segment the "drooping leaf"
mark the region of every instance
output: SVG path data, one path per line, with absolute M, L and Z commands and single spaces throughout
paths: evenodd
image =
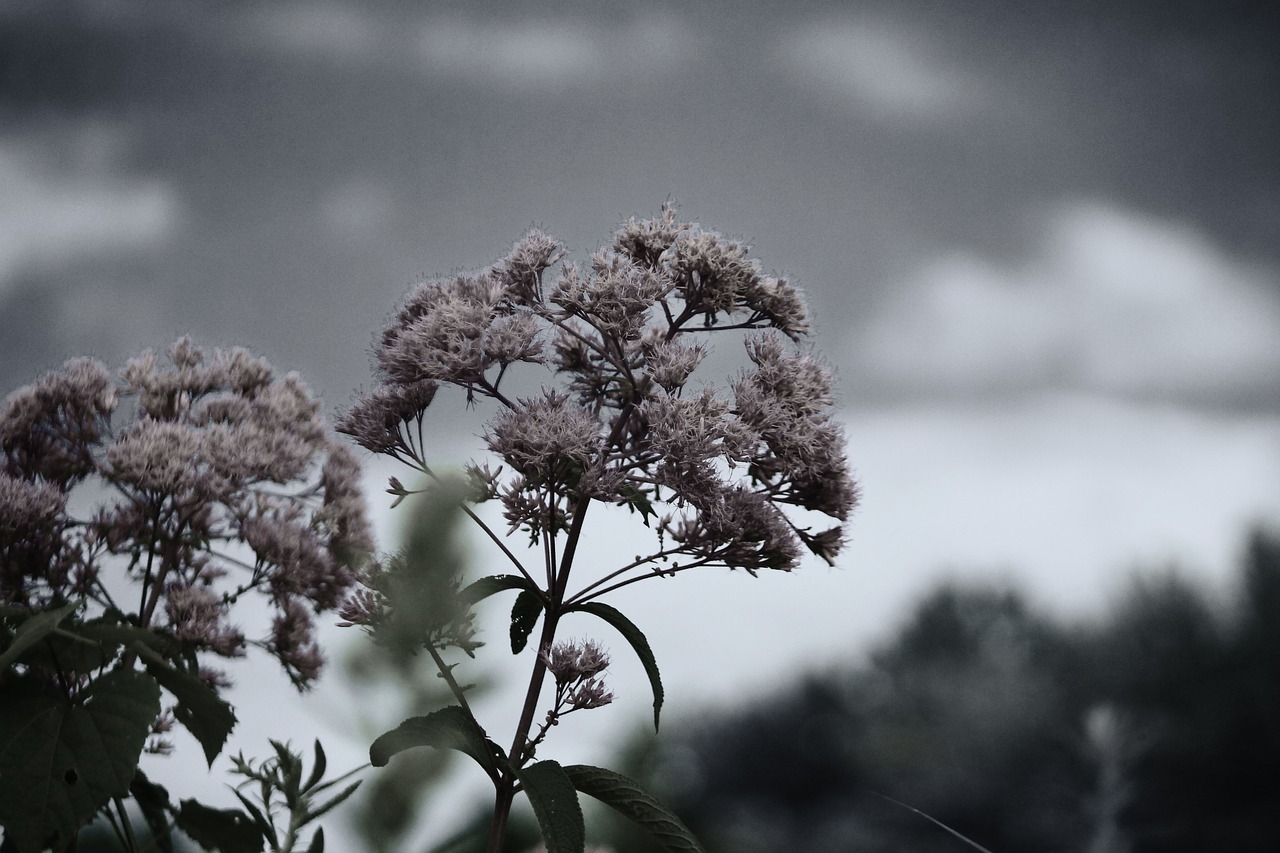
M 151 675 L 178 700 L 173 715 L 200 743 L 210 767 L 216 758 L 237 721 L 233 708 L 218 696 L 214 690 L 198 678 L 175 668 L 164 658 L 147 645 L 136 642 L 129 647 L 142 661 Z
M 393 755 L 403 750 L 419 746 L 456 750 L 470 756 L 493 776 L 497 771 L 496 757 L 502 757 L 502 751 L 488 738 L 465 710 L 459 706 L 449 706 L 430 714 L 405 720 L 396 728 L 378 737 L 370 747 L 370 762 L 375 767 L 385 766 Z
M 141 812 L 150 832 L 154 845 L 164 853 L 173 853 L 174 849 L 169 819 L 170 800 L 167 790 L 162 786 L 151 782 L 140 768 L 136 773 L 133 781 L 130 786 L 130 791 Z
M 704 853 L 703 848 L 689 829 L 669 810 L 632 780 L 624 775 L 602 768 L 584 765 L 572 765 L 562 768 L 576 789 L 599 800 L 646 829 L 671 853 Z
M 525 648 L 530 634 L 543 610 L 542 600 L 538 594 L 526 588 L 517 597 L 511 613 L 510 635 L 512 654 L 518 654 Z
M 597 616 L 613 626 L 629 643 L 639 658 L 652 687 L 655 731 L 659 728 L 660 713 L 664 698 L 664 692 L 659 671 L 653 653 L 645 636 L 630 620 L 614 607 L 600 602 L 589 602 L 573 606 L 570 611 L 586 612 Z
M 79 602 L 74 602 L 58 608 L 38 612 L 21 620 L 9 645 L 0 656 L 0 673 L 16 662 L 23 653 L 49 635 L 58 627 L 59 623 L 79 607 Z
M 528 579 L 521 575 L 502 575 L 486 576 L 475 581 L 460 591 L 458 598 L 465 606 L 471 606 L 493 595 L 503 591 L 515 589 L 532 590 L 536 589 Z
M 0 691 L 0 820 L 19 853 L 34 853 L 49 846 L 61 850 L 110 798 L 128 794 L 152 722 L 159 713 L 160 690 L 154 679 L 137 671 L 119 670 L 101 676 L 83 696 L 83 703 L 71 704 L 28 680 L 11 683 Z
M 225 810 L 211 808 L 191 799 L 182 801 L 175 821 L 181 830 L 205 849 L 222 853 L 261 853 L 264 846 L 263 833 L 253 818 L 241 811 L 233 809 Z
M 585 829 L 583 816 L 575 787 L 563 768 L 556 761 L 544 760 L 518 771 L 518 776 L 537 818 L 547 853 L 583 853 L 585 846 Z

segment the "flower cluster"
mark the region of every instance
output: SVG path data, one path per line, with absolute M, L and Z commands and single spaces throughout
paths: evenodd
M 575 711 L 599 708 L 612 703 L 615 695 L 605 687 L 603 673 L 610 663 L 609 655 L 595 643 L 588 641 L 562 641 L 541 650 L 538 657 L 555 679 L 555 697 L 538 734 L 530 742 L 528 751 L 531 756 L 553 726 L 558 725 L 561 718 Z
M 845 460 L 843 433 L 833 419 L 832 376 L 819 359 L 795 346 L 810 328 L 804 301 L 786 278 L 765 275 L 746 245 L 679 219 L 669 204 L 655 220 L 629 220 L 585 267 L 563 262 L 552 282 L 551 266 L 564 256 L 559 244 L 538 230 L 517 243 L 507 257 L 476 273 L 417 286 L 381 336 L 374 355 L 381 384 L 354 404 L 337 427 L 370 451 L 391 455 L 429 473 L 422 444 L 423 416 L 442 383 L 497 402 L 501 408 L 484 433 L 489 449 L 504 463 L 505 473 L 473 466 L 478 498 L 500 500 L 510 525 L 534 537 L 569 532 L 574 517 L 592 500 L 627 506 L 657 520 L 660 548 L 644 563 L 665 562 L 672 568 L 717 565 L 748 569 L 794 569 L 805 550 L 833 562 L 842 544 L 842 526 L 859 498 Z M 707 354 L 711 334 L 744 329 L 750 368 L 728 384 L 727 393 L 709 385 L 691 391 L 689 384 Z M 554 371 L 561 386 L 530 397 L 507 396 L 503 384 L 511 368 L 523 362 Z M 824 514 L 837 523 L 816 531 L 783 511 L 788 506 Z
M 168 369 L 149 351 L 129 362 L 117 383 L 102 365 L 80 358 L 10 395 L 0 407 L 0 603 L 31 610 L 86 600 L 135 624 L 161 631 L 178 641 L 194 663 L 200 653 L 236 658 L 252 643 L 272 652 L 300 688 L 317 675 L 322 658 L 312 636 L 315 614 L 338 607 L 372 545 L 359 485 L 359 466 L 352 452 L 330 440 L 316 402 L 295 374 L 277 380 L 268 364 L 241 349 L 207 354 L 184 338 L 170 347 Z M 231 619 L 232 607 L 241 596 L 255 590 L 265 594 L 278 614 L 268 637 L 250 640 Z M 108 498 L 86 517 L 73 517 L 70 509 L 88 503 L 71 495 L 82 482 L 86 498 Z M 225 683 L 221 673 L 192 663 L 209 683 Z
M 664 695 L 654 655 L 641 631 L 621 612 L 597 599 L 632 583 L 703 567 L 792 570 L 808 551 L 832 563 L 841 548 L 844 526 L 858 499 L 834 413 L 831 371 L 799 345 L 810 327 L 805 303 L 785 277 L 767 275 L 746 245 L 679 219 L 669 204 L 654 220 L 630 220 L 583 264 L 565 262 L 561 245 L 541 231 L 531 232 L 490 268 L 414 287 L 374 345 L 377 388 L 358 398 L 337 425 L 363 448 L 404 462 L 435 482 L 425 490 L 471 517 L 515 569 L 463 585 L 445 547 L 413 526 L 407 548 L 388 560 L 371 563 L 342 612 L 348 624 L 361 624 L 379 641 L 410 652 L 425 649 L 457 703 L 425 718 L 412 719 L 375 741 L 373 755 L 405 748 L 404 732 L 457 726 L 496 788 L 494 814 L 486 850 L 500 850 L 513 798 L 519 789 L 533 796 L 546 764 L 529 765 L 549 731 L 568 713 L 610 704 L 614 697 L 602 681 L 609 657 L 593 642 L 556 642 L 562 616 L 582 613 L 602 619 L 622 634 L 640 659 L 653 692 L 656 728 Z M 473 604 L 506 591 L 518 591 L 510 612 L 510 649 L 519 655 L 539 631 L 528 687 L 509 752 L 489 739 L 443 651 L 475 651 Z M 469 463 L 465 485 L 450 485 L 427 460 L 426 412 L 447 385 L 462 391 L 468 404 L 496 408 L 481 434 L 493 458 Z M 586 573 L 574 564 L 592 503 L 629 508 L 656 534 L 653 551 Z M 727 333 L 744 334 L 747 367 L 719 386 L 694 379 L 710 353 L 710 339 Z M 511 534 L 529 534 L 530 551 L 517 554 L 471 504 L 498 502 Z M 555 696 L 539 729 L 533 727 L 549 674 Z M 393 476 L 387 490 L 398 504 L 414 493 Z M 545 839 L 565 831 L 552 816 L 539 815 Z M 474 748 L 477 732 L 486 737 L 484 750 Z M 527 390 L 541 373 L 541 391 Z M 690 833 L 675 833 L 696 849 Z

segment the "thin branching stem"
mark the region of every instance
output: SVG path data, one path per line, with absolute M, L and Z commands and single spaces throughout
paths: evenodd
M 650 563 L 655 563 L 665 558 L 686 552 L 683 547 L 662 550 L 633 561 L 604 575 L 581 589 L 566 601 L 566 605 L 570 606 L 586 600 L 587 594 L 614 579 L 632 570 Z M 652 573 L 660 575 L 667 574 L 669 570 L 655 567 Z
M 572 605 L 576 606 L 591 601 L 616 590 L 648 579 L 662 577 L 669 577 L 692 569 L 718 565 L 722 567 L 727 567 L 726 563 L 718 558 L 711 557 L 706 559 L 633 577 L 606 587 L 586 596 L 578 595 L 574 600 Z

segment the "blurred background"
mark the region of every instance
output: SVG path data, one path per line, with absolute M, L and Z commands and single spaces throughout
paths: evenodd
M 803 767 L 823 819 L 787 803 L 800 788 L 778 775 L 778 797 L 667 786 L 731 850 L 880 849 L 885 802 L 864 803 L 863 784 L 955 823 L 1004 802 L 1008 816 L 964 829 L 992 849 L 1155 850 L 1191 832 L 1125 768 L 1212 725 L 1150 721 L 1206 692 L 1205 672 L 1241 672 L 1252 708 L 1280 691 L 1240 648 L 1275 647 L 1244 629 L 1272 539 L 1248 531 L 1280 523 L 1280 6 L 1260 3 L 1045 2 L 528 2 L 0 0 L 0 388 L 5 393 L 78 354 L 111 364 L 187 333 L 204 345 L 242 345 L 303 376 L 334 412 L 370 383 L 369 344 L 413 281 L 489 264 L 535 224 L 584 258 L 627 216 L 652 216 L 670 198 L 684 217 L 750 242 L 767 270 L 788 274 L 807 293 L 816 319 L 814 344 L 837 370 L 851 461 L 865 491 L 841 565 L 774 577 L 711 576 L 638 586 L 617 601 L 647 633 L 665 673 L 673 753 L 628 747 L 655 779 L 745 777 L 716 763 L 766 749 L 770 767 Z M 314 696 L 295 699 L 268 668 L 241 676 L 239 748 L 262 751 L 266 737 L 324 738 L 334 766 L 362 761 L 369 691 L 336 674 Z M 1148 598 L 1190 616 L 1131 629 L 1139 638 L 1191 632 L 1213 648 L 1171 693 L 1126 694 L 1117 675 L 1154 652 L 1100 641 Z M 564 726 L 556 757 L 607 764 L 649 709 L 644 673 L 618 649 L 612 708 Z M 857 735 L 930 703 L 888 689 L 905 678 L 946 708 L 948 683 L 982 689 L 987 706 L 905 733 Z M 464 461 L 481 415 L 457 402 L 435 420 L 442 462 Z M 459 828 L 474 790 L 461 781 L 423 814 L 422 843 Z M 1034 787 L 995 754 L 999 744 L 1073 804 L 1038 809 L 1009 794 Z M 1097 807 L 1103 770 L 1082 745 L 1108 742 L 1129 757 L 1113 761 L 1118 796 Z M 397 536 L 381 487 L 391 470 L 371 462 L 368 483 L 384 544 Z M 1017 730 L 1081 748 L 1057 765 L 1007 733 Z M 223 780 L 173 761 L 170 778 L 218 792 Z M 827 776 L 800 761 L 813 747 L 849 758 Z M 503 614 L 495 611 L 493 657 L 515 674 L 529 661 L 501 656 Z M 1008 795 L 968 801 L 961 796 L 995 777 Z M 945 657 L 973 632 L 985 637 L 963 664 Z M 743 837 L 723 833 L 747 813 L 764 822 Z M 623 533 L 609 528 L 591 553 L 605 558 Z M 954 613 L 952 634 L 911 627 Z M 489 554 L 476 543 L 470 555 L 480 573 Z

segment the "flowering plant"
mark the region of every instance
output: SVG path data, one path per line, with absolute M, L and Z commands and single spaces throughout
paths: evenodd
M 561 244 L 533 230 L 496 264 L 477 273 L 415 286 L 374 346 L 379 386 L 352 405 L 337 427 L 366 449 L 401 461 L 450 491 L 511 568 L 463 586 L 461 577 L 431 572 L 428 543 L 412 543 L 401 553 L 369 564 L 341 615 L 388 645 L 426 650 L 457 703 L 405 722 L 372 743 L 370 760 L 378 767 L 402 750 L 417 746 L 453 749 L 472 757 L 494 784 L 495 801 L 486 850 L 499 851 L 513 800 L 521 791 L 529 798 L 549 851 L 583 851 L 585 834 L 577 793 L 585 792 L 651 829 L 672 850 L 700 850 L 687 828 L 629 779 L 605 769 L 535 759 L 550 729 L 567 713 L 607 705 L 613 698 L 602 680 L 609 659 L 596 643 L 557 640 L 560 619 L 573 612 L 596 616 L 618 631 L 638 656 L 652 685 L 655 727 L 664 701 L 659 670 L 646 637 L 630 619 L 601 599 L 623 586 L 707 567 L 792 570 L 807 550 L 831 562 L 842 544 L 844 523 L 858 498 L 846 464 L 842 431 L 833 420 L 832 376 L 817 358 L 795 347 L 810 328 L 801 296 L 785 278 L 765 275 L 745 245 L 684 221 L 667 205 L 656 220 L 629 221 L 583 266 L 565 262 Z M 520 653 L 541 621 L 521 716 L 507 749 L 496 743 L 473 711 L 448 656 L 476 651 L 473 606 L 503 591 L 517 591 L 509 624 L 512 652 Z M 424 436 L 426 413 L 443 385 L 461 388 L 469 405 L 486 399 L 497 406 L 483 436 L 498 465 L 471 463 L 462 487 L 442 476 L 429 464 Z M 628 506 L 655 535 L 652 551 L 581 579 L 575 561 L 591 505 Z M 691 383 L 713 335 L 746 331 L 747 367 L 724 389 Z M 497 501 L 511 534 L 527 533 L 535 559 L 523 558 L 470 505 Z M 520 365 L 540 366 L 559 382 L 521 398 L 509 390 Z M 555 684 L 550 708 L 536 732 L 534 726 L 548 672 Z M 393 477 L 388 491 L 402 500 L 413 492 Z M 830 519 L 817 530 L 811 524 L 816 515 Z
M 316 402 L 295 374 L 276 380 L 269 365 L 240 349 L 208 355 L 183 338 L 168 350 L 172 366 L 164 369 L 150 351 L 129 362 L 117 382 L 101 364 L 81 358 L 10 395 L 0 407 L 0 822 L 5 831 L 4 850 L 73 849 L 78 830 L 100 813 L 112 826 L 126 850 L 139 849 L 122 800 L 132 795 L 160 849 L 172 849 L 171 824 L 212 849 L 259 850 L 274 828 L 188 800 L 177 806 L 137 768 L 142 752 L 167 753 L 173 747 L 164 734 L 178 723 L 190 730 L 211 765 L 237 719 L 220 694 L 230 678 L 214 664 L 258 647 L 275 658 L 298 689 L 306 689 L 321 669 L 323 655 L 313 637 L 314 617 L 339 606 L 371 546 L 354 454 L 328 436 Z M 264 596 L 275 616 L 264 635 L 250 638 L 232 618 L 240 601 L 253 593 Z

